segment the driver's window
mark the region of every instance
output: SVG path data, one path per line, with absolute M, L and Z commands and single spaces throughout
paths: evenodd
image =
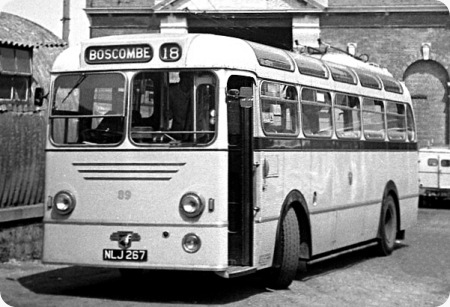
M 123 75 L 118 73 L 100 73 L 84 74 L 73 74 L 62 75 L 55 79 L 53 100 L 51 104 L 50 121 L 52 142 L 59 145 L 68 144 L 116 144 L 123 140 L 125 104 L 125 80 Z

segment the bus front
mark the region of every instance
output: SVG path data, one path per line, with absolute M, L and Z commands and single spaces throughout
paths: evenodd
M 46 149 L 46 210 L 44 220 L 44 240 L 43 261 L 49 263 L 126 268 L 168 269 L 223 271 L 228 267 L 227 170 L 228 157 L 219 138 L 217 118 L 220 99 L 225 99 L 225 90 L 219 90 L 220 72 L 209 69 L 181 69 L 174 64 L 181 56 L 181 44 L 171 44 L 170 49 L 160 44 L 103 43 L 96 46 L 85 46 L 78 54 L 69 52 L 57 63 L 58 69 L 53 73 L 49 109 L 48 138 Z M 64 68 L 64 64 L 71 67 L 81 58 L 79 68 Z

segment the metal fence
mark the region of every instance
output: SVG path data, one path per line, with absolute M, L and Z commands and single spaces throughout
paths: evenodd
M 45 161 L 44 153 L 46 120 L 44 112 L 4 112 L 0 114 L 0 209 L 31 205 L 43 203 L 44 193 Z

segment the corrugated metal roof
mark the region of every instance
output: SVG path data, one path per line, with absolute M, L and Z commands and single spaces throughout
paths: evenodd
M 0 12 L 0 44 L 28 48 L 51 47 L 62 47 L 66 45 L 66 42 L 65 42 L 50 31 L 39 25 L 31 21 L 16 15 L 3 12 Z

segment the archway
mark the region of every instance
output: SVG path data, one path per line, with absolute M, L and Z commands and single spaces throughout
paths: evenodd
M 419 147 L 424 147 L 428 145 L 449 145 L 449 124 L 450 126 L 448 87 L 449 77 L 448 73 L 440 63 L 430 60 L 421 60 L 411 64 L 405 72 L 403 77 L 412 97 L 414 110 L 415 110 L 418 135 Z

